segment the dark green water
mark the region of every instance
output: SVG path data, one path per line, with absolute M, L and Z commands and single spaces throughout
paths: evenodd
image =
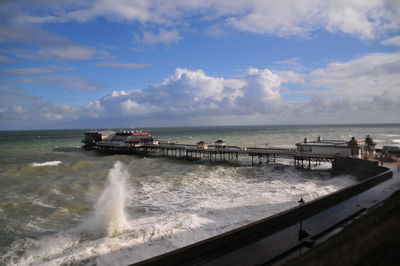
M 206 238 L 295 206 L 300 197 L 310 200 L 354 183 L 354 179 L 350 177 L 339 177 L 331 179 L 329 173 L 301 172 L 292 168 L 289 161 L 280 161 L 281 166 L 218 165 L 201 162 L 190 163 L 167 158 L 147 158 L 124 155 L 103 156 L 93 152 L 85 152 L 80 148 L 84 130 L 46 130 L 42 131 L 0 131 L 0 264 L 34 265 L 85 264 L 109 265 L 114 264 L 126 264 L 153 256 Z M 267 142 L 269 146 L 292 147 L 304 138 L 315 139 L 320 136 L 326 139 L 340 139 L 349 140 L 352 135 L 361 140 L 369 133 L 378 144 L 378 148 L 384 145 L 400 145 L 400 125 L 366 125 L 348 126 L 264 126 L 161 128 L 146 129 L 159 139 L 179 143 L 194 144 L 201 140 L 210 143 L 222 138 L 229 145 L 265 147 Z

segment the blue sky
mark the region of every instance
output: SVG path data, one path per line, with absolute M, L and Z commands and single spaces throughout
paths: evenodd
M 41 1 L 1 1 L 0 7 L 0 129 L 85 128 L 214 125 L 279 124 L 400 123 L 400 2 L 387 0 L 361 1 L 283 0 L 279 1 L 257 0 L 240 1 L 182 0 L 169 1 L 151 0 L 96 0 L 56 1 L 45 0 Z

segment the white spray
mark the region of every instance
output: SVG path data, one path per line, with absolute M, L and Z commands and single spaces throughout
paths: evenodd
M 128 226 L 128 222 L 125 207 L 127 200 L 126 183 L 129 178 L 129 175 L 124 165 L 120 162 L 116 161 L 112 169 L 109 171 L 105 188 L 94 206 L 95 211 L 92 217 L 83 224 L 83 230 L 93 235 L 100 235 L 115 236 L 121 234 Z

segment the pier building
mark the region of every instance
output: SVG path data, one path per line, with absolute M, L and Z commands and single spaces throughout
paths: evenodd
M 370 155 L 375 155 L 376 153 L 376 145 L 377 143 L 373 141 L 372 137 L 369 135 L 367 135 L 365 139 L 364 152 L 365 154 Z
M 216 140 L 214 144 L 216 149 L 224 149 L 226 148 L 226 144 L 225 141 L 221 140 Z
M 146 145 L 158 145 L 158 140 L 151 135 L 151 134 L 147 132 L 135 131 L 129 131 L 111 132 L 109 131 L 105 132 L 99 131 L 101 132 L 85 132 L 84 148 L 88 149 L 96 149 L 100 146 L 104 146 L 113 147 L 113 146 L 120 147 L 140 147 Z
M 98 143 L 102 141 L 104 139 L 115 133 L 116 132 L 110 131 L 88 131 L 84 133 L 85 137 L 83 141 L 82 139 L 82 143 L 84 143 L 84 146 L 82 146 L 86 149 L 93 149 L 96 145 L 96 143 Z
M 362 145 L 353 137 L 350 141 L 338 140 L 325 140 L 320 137 L 318 137 L 316 141 L 310 141 L 305 137 L 304 142 L 296 144 L 296 149 L 299 154 L 309 154 L 332 155 L 339 155 L 344 157 L 349 156 L 359 158 L 361 158 L 362 154 Z
M 196 145 L 198 149 L 208 149 L 208 144 L 207 144 L 203 141 L 199 141 Z

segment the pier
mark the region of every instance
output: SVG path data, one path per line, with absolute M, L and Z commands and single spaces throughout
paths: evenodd
M 349 141 L 341 140 L 325 140 L 319 136 L 314 142 L 305 137 L 303 142 L 295 143 L 296 148 L 262 147 L 247 147 L 229 146 L 222 140 L 215 141 L 213 145 L 200 141 L 196 144 L 182 144 L 159 141 L 148 132 L 136 131 L 122 131 L 118 132 L 108 131 L 89 131 L 85 133 L 85 138 L 83 141 L 85 150 L 95 150 L 103 153 L 114 154 L 130 154 L 146 156 L 159 156 L 181 158 L 188 160 L 205 160 L 211 162 L 229 162 L 236 163 L 242 160 L 249 162 L 253 165 L 275 163 L 277 159 L 288 159 L 293 160 L 294 167 L 302 169 L 310 169 L 314 166 L 318 165 L 322 162 L 327 162 L 334 163 L 336 156 L 344 157 L 363 158 L 375 155 L 375 148 L 376 144 L 369 135 L 363 140 L 356 140 L 353 136 Z
M 277 158 L 284 159 L 292 159 L 295 167 L 298 168 L 311 169 L 313 165 L 317 165 L 323 162 L 333 162 L 335 158 L 335 154 L 318 154 L 299 152 L 293 148 L 266 148 L 252 147 L 224 146 L 222 147 L 214 145 L 210 145 L 205 149 L 192 144 L 185 144 L 163 143 L 137 145 L 129 143 L 106 142 L 100 141 L 91 144 L 85 147 L 88 150 L 96 150 L 102 153 L 113 154 L 127 154 L 147 156 L 154 156 L 171 157 L 189 160 L 205 160 L 211 162 L 228 162 L 237 163 L 240 159 L 251 160 L 251 165 L 275 163 Z

